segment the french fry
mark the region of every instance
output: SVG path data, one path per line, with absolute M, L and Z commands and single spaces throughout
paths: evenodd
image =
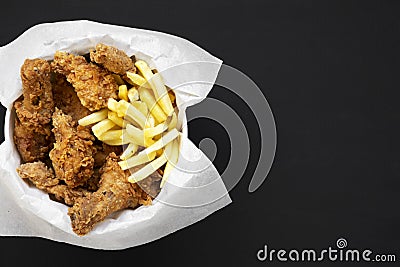
M 179 153 L 179 143 L 177 139 L 167 145 L 165 149 L 165 153 L 167 157 L 167 163 L 165 167 L 162 180 L 160 184 L 160 188 L 162 188 L 168 179 L 169 176 L 172 170 L 175 166 L 178 161 Z
M 163 81 L 161 76 L 160 73 L 153 74 L 153 73 L 147 64 L 147 63 L 141 60 L 135 61 L 135 65 L 139 70 L 150 85 L 153 91 L 157 101 L 162 109 L 167 115 L 171 115 L 174 112 L 173 107 L 166 88 Z
M 146 117 L 145 128 L 150 128 L 155 126 L 156 122 L 156 121 L 153 115 L 152 114 L 148 114 L 147 119 Z
M 140 165 L 145 164 L 145 166 L 129 176 L 128 181 L 134 183 L 144 179 L 160 168 L 165 164 L 163 172 L 163 176 L 160 187 L 164 186 L 179 157 L 179 132 L 176 128 L 178 120 L 176 112 L 172 105 L 176 100 L 175 94 L 165 85 L 161 76 L 157 71 L 152 71 L 148 65 L 143 61 L 139 60 L 134 63 L 141 74 L 126 72 L 125 83 L 119 75 L 112 75 L 119 86 L 118 96 L 120 100 L 108 99 L 108 111 L 102 115 L 100 120 L 96 114 L 96 116 L 85 118 L 87 123 L 96 119 L 97 124 L 92 127 L 93 133 L 101 140 L 105 143 L 111 145 L 119 145 L 128 144 L 120 157 L 121 161 L 118 163 L 123 170 L 131 169 Z M 139 146 L 145 146 L 144 150 L 135 155 Z M 127 84 L 131 84 L 135 86 L 128 90 Z
M 142 101 L 147 105 L 148 109 L 155 119 L 160 123 L 164 122 L 167 118 L 167 116 L 156 102 L 155 98 L 149 90 L 145 88 L 140 88 L 138 89 L 141 101 Z
M 124 101 L 129 101 L 128 97 L 128 93 L 127 86 L 125 85 L 120 85 L 118 89 L 119 89 L 118 91 L 118 95 L 119 99 L 126 100 Z
M 148 109 L 146 104 L 144 102 L 140 101 L 135 101 L 131 102 L 132 107 L 133 106 L 140 111 L 143 115 L 147 117 L 148 113 Z
M 122 128 L 125 128 L 127 124 L 127 123 L 123 118 L 119 117 L 117 113 L 112 111 L 108 111 L 108 119 L 109 119 L 115 123 L 117 125 Z
M 145 147 L 148 147 L 154 144 L 156 142 L 152 139 L 150 138 L 146 138 L 145 137 L 144 142 Z
M 144 150 L 141 152 L 144 152 L 148 154 L 156 151 L 163 148 L 165 146 L 170 142 L 177 138 L 179 136 L 179 132 L 175 129 L 173 129 L 160 138 L 160 139 L 150 146 L 148 147 Z
M 153 173 L 168 161 L 164 153 L 163 155 L 162 155 L 151 162 L 145 166 L 128 177 L 128 181 L 132 183 L 135 183 L 142 180 L 146 178 Z
M 153 152 L 149 154 L 143 153 L 143 150 L 142 152 L 125 160 L 118 162 L 122 170 L 126 170 L 151 161 L 155 158 L 156 154 L 157 153 Z
M 164 149 L 160 149 L 156 151 L 156 156 L 158 157 L 162 155 L 164 151 Z
M 109 130 L 121 130 L 121 127 L 117 125 L 115 125 Z
M 114 99 L 113 98 L 109 98 L 108 101 L 107 105 L 109 110 L 113 111 L 118 113 L 118 101 L 117 101 Z
M 128 138 L 134 142 L 136 144 L 141 146 L 145 146 L 144 142 L 145 140 L 143 131 L 134 126 L 130 124 L 128 124 L 126 128 L 126 132 L 127 136 L 126 138 Z
M 121 160 L 126 160 L 131 157 L 135 154 L 138 148 L 138 145 L 137 145 L 133 143 L 129 143 L 129 144 L 125 150 L 123 152 L 120 157 Z
M 138 74 L 130 72 L 126 72 L 126 74 L 130 81 L 134 84 L 139 86 L 140 87 L 151 88 L 149 84 L 147 83 L 146 79 L 141 76 Z
M 162 133 L 168 129 L 168 124 L 166 123 L 161 123 L 163 124 L 158 124 L 157 126 L 150 128 L 146 128 L 143 130 L 145 139 L 146 138 L 152 138 L 157 135 Z
M 130 102 L 133 102 L 139 100 L 139 94 L 137 89 L 136 88 L 132 88 L 128 90 L 128 97 Z
M 169 124 L 168 129 L 169 131 L 175 128 L 176 128 L 177 124 L 177 116 L 175 112 L 172 115 L 171 120 Z
M 122 100 L 121 99 L 118 103 L 118 108 L 117 113 L 120 117 L 121 113 L 124 116 L 126 116 L 131 119 L 138 123 L 139 126 L 143 129 L 145 124 L 146 118 L 147 117 L 136 108 L 132 105 L 126 101 Z
M 99 122 L 92 127 L 92 130 L 95 136 L 98 138 L 103 134 L 115 126 L 116 124 L 107 118 Z
M 96 123 L 103 120 L 107 118 L 107 113 L 108 113 L 107 109 L 102 109 L 102 110 L 95 112 L 85 117 L 80 119 L 78 122 L 79 125 L 84 126 L 85 126 Z
M 97 138 L 102 141 L 109 140 L 117 140 L 121 139 L 122 141 L 122 137 L 123 133 L 122 129 L 118 129 L 120 130 L 110 130 L 104 133 Z
M 109 145 L 113 146 L 117 146 L 124 145 L 130 143 L 130 141 L 128 140 L 116 139 L 118 140 L 107 140 L 101 141 Z

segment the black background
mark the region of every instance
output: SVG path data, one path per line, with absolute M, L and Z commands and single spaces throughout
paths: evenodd
M 31 1 L 27 2 L 11 1 L 0 9 L 0 45 L 5 45 L 35 24 L 62 20 L 83 19 L 161 31 L 186 38 L 250 76 L 262 89 L 273 111 L 277 125 L 278 143 L 275 161 L 267 179 L 259 190 L 251 194 L 246 191 L 258 157 L 257 145 L 259 138 L 257 131 L 251 131 L 252 147 L 251 161 L 244 177 L 231 192 L 232 204 L 198 223 L 152 243 L 121 251 L 108 252 L 82 248 L 37 238 L 0 238 L 2 265 L 27 263 L 63 266 L 86 264 L 115 266 L 121 264 L 140 265 L 212 266 L 216 265 L 239 266 L 265 266 L 284 265 L 257 261 L 256 252 L 265 244 L 275 249 L 312 248 L 319 250 L 334 245 L 339 236 L 346 238 L 350 248 L 370 249 L 377 253 L 395 253 L 398 259 L 396 264 L 367 264 L 367 266 L 398 266 L 400 258 L 399 248 L 400 234 L 399 190 L 400 84 L 399 78 L 400 42 L 400 4 L 395 1 L 272 1 L 255 0 L 233 3 L 222 1 L 95 1 Z M 197 120 L 189 125 L 191 138 L 196 142 L 206 137 L 223 139 L 227 135 L 220 128 L 206 120 Z M 250 129 L 254 129 L 255 121 L 248 106 L 216 86 L 210 96 L 223 100 L 240 113 Z M 229 143 L 217 141 L 219 155 L 214 163 L 220 171 L 224 170 L 229 154 Z M 365 263 L 352 263 L 348 266 L 365 266 Z M 318 266 L 329 266 L 333 264 L 326 261 Z M 337 262 L 333 266 L 347 266 Z

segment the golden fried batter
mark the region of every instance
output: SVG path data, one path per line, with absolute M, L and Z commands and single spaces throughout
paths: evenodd
M 108 46 L 100 43 L 96 45 L 95 50 L 90 51 L 90 59 L 98 64 L 102 65 L 103 67 L 111 72 L 118 74 L 123 75 L 128 71 L 135 72 L 135 67 L 133 62 L 131 58 L 127 56 L 125 52 L 111 46 Z
M 73 230 L 77 235 L 85 235 L 93 228 L 95 224 L 103 220 L 112 213 L 129 207 L 134 208 L 140 205 L 147 205 L 151 204 L 151 199 L 138 185 L 127 182 L 127 175 L 129 174 L 123 171 L 118 164 L 118 158 L 114 153 L 110 153 L 105 164 L 101 170 L 101 177 L 99 189 L 95 192 L 77 200 L 73 206 L 69 209 L 68 213 L 70 217 Z
M 44 159 L 51 146 L 51 118 L 54 106 L 50 80 L 50 66 L 47 61 L 40 59 L 26 59 L 21 68 L 21 77 L 23 89 L 23 100 L 19 100 L 14 103 L 17 117 L 15 121 L 14 141 L 21 156 L 23 162 L 31 162 Z
M 53 115 L 53 130 L 56 142 L 53 149 L 49 153 L 57 178 L 62 179 L 69 187 L 75 187 L 83 184 L 92 176 L 94 163 L 93 155 L 95 152 L 93 145 L 94 138 L 89 129 L 80 126 L 76 127 L 71 116 L 65 114 L 60 110 L 57 107 Z
M 54 60 L 51 64 L 52 68 L 57 72 L 66 76 L 68 81 L 72 84 L 83 106 L 92 111 L 98 110 L 104 107 L 107 107 L 107 102 L 109 98 L 116 98 L 117 94 L 116 94 L 118 87 L 112 75 L 100 67 L 92 63 L 88 63 L 85 58 L 81 56 L 77 56 L 63 52 L 57 51 L 54 56 Z
M 63 202 L 68 205 L 73 205 L 77 199 L 86 196 L 89 192 L 81 188 L 77 189 L 70 188 L 65 185 L 59 184 L 60 180 L 56 178 L 52 169 L 47 167 L 43 162 L 38 161 L 38 162 L 22 164 L 18 169 L 17 167 L 17 172 L 22 179 L 28 179 L 39 189 L 43 190 L 49 194 L 53 194 L 56 199 Z

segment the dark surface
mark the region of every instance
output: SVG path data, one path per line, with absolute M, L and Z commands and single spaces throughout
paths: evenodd
M 0 238 L 2 261 L 5 265 L 22 263 L 70 266 L 78 262 L 96 265 L 101 263 L 114 266 L 122 261 L 132 266 L 142 265 L 211 266 L 217 263 L 229 266 L 274 265 L 270 263 L 257 261 L 256 252 L 265 244 L 275 249 L 312 248 L 320 250 L 334 245 L 339 237 L 346 237 L 350 248 L 370 249 L 377 253 L 397 253 L 397 264 L 368 264 L 368 266 L 398 266 L 400 258 L 398 251 L 400 238 L 399 183 L 400 89 L 399 73 L 400 48 L 400 4 L 394 1 L 245 1 L 236 4 L 220 1 L 184 1 L 178 2 L 154 0 L 145 5 L 143 1 L 126 1 L 114 0 L 101 5 L 107 1 L 70 1 L 66 3 L 33 1 L 23 4 L 19 1 L 13 1 L 1 8 L 0 25 L 0 45 L 5 45 L 31 26 L 43 22 L 85 18 L 103 22 L 156 30 L 180 36 L 192 41 L 250 76 L 262 89 L 272 108 L 277 124 L 278 144 L 275 162 L 266 182 L 253 195 L 246 191 L 257 160 L 257 131 L 251 131 L 253 154 L 245 176 L 231 192 L 232 204 L 202 221 L 155 242 L 135 248 L 116 252 L 101 252 L 34 238 Z M 212 130 L 215 125 L 203 120 L 190 123 L 190 136 L 196 143 L 204 137 L 224 137 L 223 130 Z M 252 130 L 255 122 L 248 109 L 240 100 L 230 97 L 215 88 L 211 95 L 225 101 L 241 113 Z M 220 171 L 226 166 L 229 144 L 217 141 L 220 154 L 214 163 Z M 15 253 L 25 255 L 14 257 L 6 256 Z M 350 262 L 348 266 L 366 266 Z M 326 260 L 321 266 L 331 266 Z M 348 265 L 338 262 L 334 266 Z M 313 265 L 305 262 L 302 266 Z

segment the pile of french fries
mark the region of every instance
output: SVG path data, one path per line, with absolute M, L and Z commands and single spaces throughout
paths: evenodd
M 127 85 L 119 75 L 114 76 L 119 86 L 118 99 L 108 99 L 108 107 L 87 116 L 78 121 L 80 125 L 85 126 L 92 125 L 91 129 L 96 137 L 106 144 L 115 146 L 124 145 L 125 149 L 120 157 L 119 165 L 124 170 L 132 170 L 128 180 L 132 184 L 144 179 L 165 165 L 163 176 L 160 187 L 164 185 L 173 167 L 177 163 L 179 154 L 179 139 L 180 133 L 177 128 L 177 113 L 172 104 L 175 99 L 175 95 L 167 89 L 159 73 L 154 73 L 145 61 L 139 60 L 134 63 L 140 73 L 126 72 Z M 139 152 L 139 147 L 145 147 Z

